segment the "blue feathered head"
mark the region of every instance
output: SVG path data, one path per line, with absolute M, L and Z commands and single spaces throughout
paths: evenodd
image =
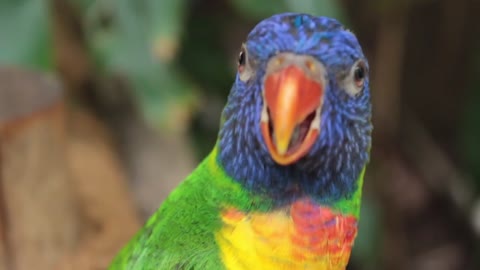
M 311 16 L 306 14 L 284 13 L 263 20 L 251 31 L 241 49 L 238 59 L 238 72 L 222 116 L 222 124 L 219 135 L 219 161 L 229 175 L 250 190 L 287 201 L 299 196 L 308 195 L 327 201 L 335 200 L 352 194 L 356 187 L 356 181 L 369 158 L 372 131 L 369 80 L 369 66 L 355 35 L 332 18 Z

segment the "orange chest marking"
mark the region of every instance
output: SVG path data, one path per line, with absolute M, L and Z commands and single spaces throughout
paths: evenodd
M 268 213 L 244 213 L 232 208 L 226 210 L 222 213 L 223 227 L 216 235 L 221 251 L 223 260 L 228 269 L 327 269 L 336 270 L 345 269 L 349 259 L 352 246 L 357 233 L 357 220 L 352 216 L 346 216 L 335 213 L 327 207 L 320 206 L 307 199 L 295 202 L 289 207 Z

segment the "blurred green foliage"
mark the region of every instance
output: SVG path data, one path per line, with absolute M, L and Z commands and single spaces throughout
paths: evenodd
M 106 74 L 122 74 L 129 78 L 135 95 L 146 119 L 151 125 L 164 131 L 185 129 L 188 122 L 188 116 L 191 112 L 195 103 L 195 87 L 186 77 L 184 73 L 173 64 L 178 50 L 179 40 L 183 31 L 184 16 L 186 7 L 186 0 L 166 0 L 162 1 L 146 0 L 136 1 L 122 0 L 116 1 L 100 0 L 83 6 L 85 14 L 85 30 L 87 34 L 87 41 L 100 71 Z
M 231 0 L 234 5 L 245 17 L 259 20 L 277 13 L 286 12 L 293 12 L 308 13 L 320 16 L 330 16 L 338 19 L 344 21 L 345 17 L 341 6 L 338 1 L 330 0 L 280 0 L 282 1 L 274 0 L 266 0 L 262 1 L 250 0 Z
M 463 143 L 463 153 L 465 153 L 465 158 L 467 162 L 467 166 L 466 170 L 472 173 L 473 178 L 476 179 L 475 183 L 477 191 L 480 191 L 480 147 L 480 90 L 480 76 L 477 75 L 480 74 L 480 54 L 477 49 L 475 57 L 474 65 L 472 68 L 473 80 L 468 87 L 470 91 L 468 91 L 469 95 L 467 105 L 466 104 L 463 120 L 463 126 L 461 142 Z M 480 41 L 477 46 L 480 50 Z
M 2 37 L 0 43 L 0 64 L 5 65 L 15 65 L 24 66 L 35 69 L 45 70 L 49 70 L 53 68 L 53 61 L 52 34 L 50 30 L 48 6 L 48 1 L 26 0 L 20 0 L 16 1 L 10 0 L 0 0 L 0 36 Z
M 361 217 L 359 223 L 359 232 L 352 251 L 352 259 L 362 266 L 362 269 L 377 269 L 376 265 L 379 260 L 379 257 L 381 245 L 382 225 L 380 215 L 381 210 L 378 207 L 370 198 L 366 197 L 362 199 L 361 212 Z

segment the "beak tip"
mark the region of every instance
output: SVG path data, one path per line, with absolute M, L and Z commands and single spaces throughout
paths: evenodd
M 275 141 L 276 149 L 278 154 L 281 155 L 285 155 L 288 149 L 289 144 L 288 141 L 277 141 L 279 140 Z

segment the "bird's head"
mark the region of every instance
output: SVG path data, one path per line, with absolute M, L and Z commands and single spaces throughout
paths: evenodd
M 295 196 L 312 192 L 317 196 L 333 199 L 350 194 L 355 188 L 355 182 L 368 160 L 371 140 L 371 110 L 367 61 L 355 35 L 334 19 L 303 14 L 286 13 L 273 16 L 262 21 L 250 32 L 239 53 L 237 75 L 222 116 L 222 124 L 219 136 L 220 161 L 229 175 L 252 190 L 285 197 L 291 193 Z

